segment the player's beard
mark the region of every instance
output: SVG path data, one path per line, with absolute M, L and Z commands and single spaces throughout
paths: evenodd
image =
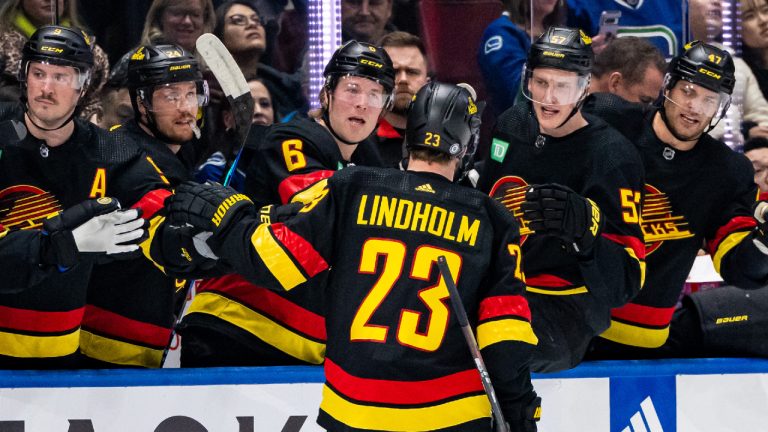
M 412 100 L 413 96 L 411 93 L 396 93 L 394 102 L 392 110 L 393 113 L 401 115 L 407 115 L 408 109 Z

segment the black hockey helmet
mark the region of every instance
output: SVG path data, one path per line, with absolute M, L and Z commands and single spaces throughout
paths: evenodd
M 391 93 L 394 87 L 395 73 L 391 59 L 384 49 L 367 43 L 350 40 L 335 51 L 325 68 L 323 75 L 326 80 L 326 85 L 330 90 L 334 89 L 338 79 L 343 76 L 357 76 L 373 80 L 383 85 L 385 93 Z
M 75 68 L 80 74 L 78 82 L 79 88 L 85 88 L 90 78 L 90 72 L 94 64 L 94 58 L 90 39 L 88 35 L 79 29 L 55 25 L 49 25 L 38 28 L 35 32 L 27 41 L 23 47 L 22 52 L 21 65 L 18 77 L 23 86 L 27 81 L 28 66 L 30 62 L 48 63 L 63 66 L 69 66 Z M 24 88 L 22 93 L 26 93 Z
M 151 100 L 152 92 L 156 87 L 173 83 L 190 81 L 196 83 L 198 87 L 198 106 L 202 107 L 208 103 L 208 84 L 204 81 L 196 58 L 179 46 L 167 44 L 169 45 L 143 45 L 134 50 L 130 56 L 127 67 L 127 83 L 136 115 L 139 116 L 137 101 L 137 95 L 149 110 L 152 111 Z
M 731 55 L 726 51 L 700 41 L 693 41 L 685 45 L 685 51 L 671 60 L 667 70 L 670 78 L 665 84 L 665 89 L 671 89 L 680 78 L 718 93 L 732 94 L 735 84 L 735 66 Z
M 586 74 L 591 73 L 594 57 L 590 38 L 580 29 L 553 26 L 548 28 L 532 45 L 527 58 L 526 69 L 529 73 L 538 67 L 549 67 Z

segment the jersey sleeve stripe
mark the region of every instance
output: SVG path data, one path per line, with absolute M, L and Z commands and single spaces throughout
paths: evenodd
M 515 316 L 523 318 L 529 322 L 531 319 L 531 314 L 527 300 L 522 295 L 509 295 L 507 296 L 495 296 L 486 298 L 481 301 L 479 308 L 479 321 L 484 321 L 503 316 Z
M 0 239 L 4 238 L 8 233 L 10 231 L 6 227 L 1 224 L 0 225 Z
M 621 307 L 612 309 L 611 314 L 614 317 L 625 321 L 629 321 L 642 324 L 649 326 L 665 326 L 670 323 L 675 307 L 664 307 L 664 308 L 641 305 L 633 303 L 628 303 Z
M 534 333 L 529 322 L 515 319 L 500 319 L 486 322 L 479 324 L 477 328 L 477 333 L 478 344 L 481 350 L 498 342 L 522 342 L 534 345 L 538 345 L 538 339 Z
M 410 405 L 434 403 L 459 396 L 484 391 L 477 369 L 470 369 L 430 380 L 412 381 L 386 380 L 356 377 L 344 370 L 337 364 L 327 357 L 324 367 L 327 382 L 347 398 L 362 402 L 399 405 Z
M 602 236 L 626 248 L 632 249 L 634 253 L 634 258 L 640 260 L 644 260 L 646 256 L 645 246 L 642 240 L 636 237 L 606 233 L 603 233 Z
M 251 238 L 252 243 L 267 268 L 285 290 L 290 290 L 308 280 L 290 257 L 273 236 L 269 229 L 269 225 L 265 224 L 260 224 L 254 232 Z
M 147 346 L 158 347 L 164 348 L 168 344 L 171 330 L 167 328 L 131 319 L 107 310 L 91 305 L 87 305 L 82 326 L 91 330 L 95 330 L 103 334 L 107 334 L 121 339 L 132 340 Z
M 275 223 L 270 226 L 270 229 L 277 241 L 298 261 L 302 268 L 310 278 L 315 276 L 329 267 L 324 259 L 310 243 L 299 235 L 295 233 L 281 223 Z
M 559 288 L 546 288 L 530 286 L 526 286 L 526 291 L 529 292 L 538 294 L 547 295 L 561 296 L 583 294 L 588 292 L 586 286 L 582 286 Z
M 215 292 L 203 292 L 196 295 L 189 309 L 187 314 L 200 313 L 209 314 L 232 324 L 252 334 L 273 347 L 297 359 L 314 364 L 321 364 L 325 356 L 325 344 L 306 338 L 257 311 L 252 310 Z
M 0 355 L 9 356 L 20 358 L 43 358 L 60 357 L 72 354 L 76 352 L 80 344 L 80 329 L 77 327 L 68 333 L 55 336 L 49 335 L 42 336 L 38 335 L 26 335 L 0 331 Z
M 37 311 L 26 309 L 22 309 L 5 306 L 0 306 L 0 328 L 29 332 L 54 333 L 71 331 L 80 326 L 84 314 L 85 308 L 81 307 L 70 311 Z
M 319 181 L 331 177 L 334 173 L 334 171 L 328 170 L 319 170 L 309 173 L 292 175 L 282 180 L 278 186 L 278 193 L 283 204 L 293 201 L 293 197 L 302 191 L 309 188 Z
M 526 274 L 526 284 L 530 286 L 536 287 L 559 288 L 570 287 L 574 286 L 572 282 L 566 280 L 554 275 L 548 274 L 539 274 L 532 276 Z
M 486 395 L 482 394 L 467 397 L 432 406 L 413 408 L 399 408 L 381 407 L 359 404 L 346 400 L 326 384 L 323 388 L 322 402 L 319 407 L 322 411 L 351 430 L 376 430 L 407 431 L 416 430 L 421 431 L 446 429 L 476 420 L 490 418 L 490 404 Z
M 206 280 L 197 285 L 197 293 L 212 292 L 222 294 L 242 307 L 250 309 L 266 315 L 280 323 L 308 336 L 318 341 L 323 341 L 327 339 L 324 317 L 304 308 L 293 302 L 267 289 L 253 284 L 236 274 L 232 274 L 218 278 Z M 197 297 L 192 302 L 193 306 L 197 301 Z
M 646 328 L 633 325 L 612 320 L 610 326 L 600 337 L 617 343 L 644 348 L 657 348 L 662 346 L 667 340 L 669 333 L 669 326 L 659 329 Z
M 147 193 L 136 203 L 131 208 L 141 209 L 142 213 L 142 218 L 149 220 L 153 218 L 164 206 L 166 198 L 173 194 L 169 191 L 164 189 L 157 189 Z
M 101 361 L 128 366 L 159 367 L 161 366 L 164 348 L 155 349 L 146 347 L 128 342 L 112 339 L 82 329 L 80 340 L 80 349 L 82 353 L 92 358 L 96 358 Z
M 728 237 L 737 232 L 742 232 L 750 230 L 756 226 L 756 222 L 752 217 L 744 216 L 739 216 L 733 218 L 726 224 L 718 229 L 713 239 L 708 242 L 708 250 L 713 259 L 720 251 L 721 245 L 726 241 Z M 732 239 L 727 250 L 728 250 L 737 244 L 732 242 Z M 727 251 L 721 253 L 724 255 Z

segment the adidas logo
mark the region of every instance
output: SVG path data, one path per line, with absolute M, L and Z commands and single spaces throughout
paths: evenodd
M 436 192 L 429 183 L 425 183 L 427 184 L 424 184 L 415 188 L 416 192 L 417 191 L 432 193 L 436 193 Z
M 630 419 L 630 426 L 625 427 L 621 432 L 664 432 L 654 406 L 649 395 L 640 403 L 641 409 L 634 414 Z

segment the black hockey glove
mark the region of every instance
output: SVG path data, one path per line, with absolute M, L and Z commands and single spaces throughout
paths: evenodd
M 43 231 L 41 253 L 41 263 L 69 268 L 75 265 L 81 253 L 99 253 L 113 255 L 133 252 L 139 248 L 138 243 L 144 235 L 146 221 L 140 218 L 140 211 L 136 209 L 121 211 L 119 203 L 115 198 L 100 198 L 83 202 L 43 221 Z
M 179 226 L 189 224 L 203 231 L 210 231 L 215 236 L 224 233 L 231 224 L 239 220 L 246 214 L 253 211 L 254 207 L 252 201 L 246 196 L 229 187 L 224 187 L 217 184 L 200 184 L 188 181 L 178 186 L 174 194 L 167 199 L 166 203 L 169 213 L 169 220 L 172 225 Z
M 768 222 L 765 220 L 768 215 L 768 201 L 759 201 L 753 205 L 753 214 L 758 226 L 758 236 L 754 240 L 755 246 L 764 254 L 768 255 Z
M 542 399 L 534 394 L 534 397 L 527 405 L 523 406 L 516 405 L 516 409 L 512 410 L 505 410 L 504 414 L 507 425 L 510 432 L 537 432 L 537 422 L 540 421 L 541 415 L 541 403 Z
M 267 205 L 262 207 L 259 211 L 259 216 L 260 222 L 268 224 L 284 222 L 297 214 L 304 207 L 304 203 L 297 202 L 281 205 Z
M 546 184 L 531 186 L 526 192 L 525 199 L 521 206 L 524 213 L 524 219 L 529 222 L 528 227 L 538 234 L 550 235 L 562 239 L 566 248 L 570 253 L 583 257 L 589 255 L 602 228 L 603 222 L 599 208 L 594 202 L 579 195 L 569 188 L 558 184 Z

